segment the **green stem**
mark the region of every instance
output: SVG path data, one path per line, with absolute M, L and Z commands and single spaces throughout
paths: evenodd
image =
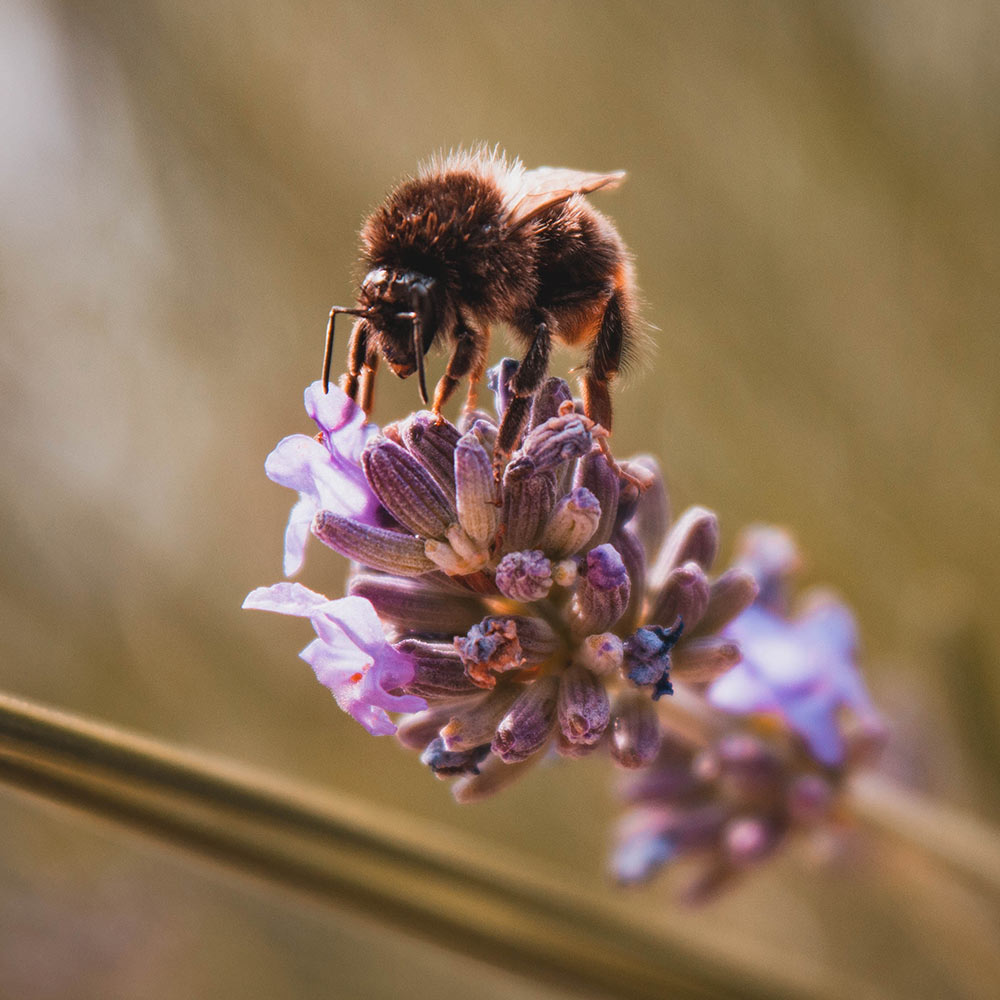
M 713 952 L 667 922 L 643 924 L 626 901 L 614 903 L 536 870 L 522 858 L 504 861 L 496 851 L 420 821 L 227 762 L 213 759 L 0 693 L 0 782 L 181 846 L 277 884 L 363 914 L 449 949 L 575 992 L 625 998 L 806 997 L 816 992 L 755 965 Z

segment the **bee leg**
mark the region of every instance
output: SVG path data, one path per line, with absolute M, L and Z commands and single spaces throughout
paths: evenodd
M 536 318 L 534 324 L 533 338 L 529 348 L 510 381 L 511 399 L 503 416 L 494 450 L 494 469 L 497 473 L 502 468 L 515 446 L 529 414 L 532 400 L 547 372 L 552 339 L 548 323 Z
M 359 387 L 360 404 L 365 414 L 370 415 L 373 409 L 374 399 L 375 377 L 380 356 L 376 350 L 369 349 L 361 373 Z
M 625 316 L 620 298 L 617 292 L 608 301 L 600 327 L 591 347 L 590 354 L 581 379 L 581 386 L 585 414 L 609 432 L 612 428 L 612 408 L 609 385 L 619 370 L 626 337 Z
M 368 353 L 368 342 L 369 325 L 366 320 L 360 319 L 355 324 L 351 332 L 348 350 L 348 363 L 347 372 L 341 377 L 341 388 L 349 398 L 356 401 L 358 396 L 359 383 Z M 370 388 L 367 393 L 370 401 L 371 393 Z M 365 409 L 366 415 L 370 409 Z
M 611 297 L 605 310 L 601 326 L 595 339 L 581 381 L 584 409 L 587 416 L 607 432 L 597 437 L 602 451 L 611 468 L 624 480 L 643 492 L 650 483 L 639 479 L 622 469 L 613 458 L 608 441 L 612 423 L 612 407 L 610 393 L 610 383 L 619 371 L 624 344 L 627 334 L 622 304 L 617 293 Z
M 441 413 L 442 408 L 452 396 L 461 379 L 468 376 L 473 379 L 480 378 L 485 364 L 485 354 L 484 339 L 473 330 L 464 326 L 460 326 L 456 331 L 456 346 L 447 366 L 435 389 L 432 411 L 439 421 L 444 419 Z

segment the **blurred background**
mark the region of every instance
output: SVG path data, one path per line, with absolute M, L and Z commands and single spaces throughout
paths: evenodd
M 0 649 L 5 690 L 282 772 L 470 832 L 604 892 L 610 768 L 595 760 L 545 767 L 491 804 L 462 807 L 391 739 L 374 740 L 339 711 L 296 655 L 311 634 L 305 623 L 239 611 L 246 591 L 280 579 L 282 534 L 292 495 L 264 478 L 263 458 L 283 434 L 308 430 L 300 394 L 319 373 L 327 310 L 355 294 L 358 225 L 389 188 L 432 152 L 484 140 L 528 164 L 630 172 L 621 191 L 593 196 L 633 249 L 656 351 L 617 393 L 616 454 L 652 451 L 666 468 L 677 509 L 696 501 L 719 511 L 728 548 L 741 524 L 764 519 L 789 525 L 808 554 L 807 579 L 831 581 L 858 610 L 871 689 L 895 723 L 886 765 L 900 782 L 1000 822 L 1000 506 L 999 359 L 1000 9 L 989 3 L 898 2 L 381 4 L 0 0 L 0 511 Z M 127 835 L 0 790 L 0 995 L 33 998 L 558 996 L 369 924 L 288 899 Z M 948 874 L 863 839 L 838 868 L 815 870 L 794 852 L 706 911 L 677 911 L 670 877 L 634 894 L 636 910 L 726 952 L 794 972 L 830 993 L 894 997 L 996 996 L 998 902 Z M 314 546 L 301 580 L 332 595 L 342 586 L 341 561 Z M 415 408 L 416 387 L 382 375 L 376 416 L 383 421 Z

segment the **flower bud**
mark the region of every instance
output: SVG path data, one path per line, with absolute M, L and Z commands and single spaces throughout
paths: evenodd
M 495 536 L 499 523 L 499 509 L 496 503 L 496 490 L 490 456 L 473 432 L 459 438 L 453 455 L 454 475 L 458 516 L 461 526 L 473 541 L 485 545 Z
M 695 561 L 689 561 L 670 571 L 663 586 L 652 602 L 646 617 L 651 623 L 668 624 L 679 619 L 683 621 L 685 629 L 689 634 L 703 617 L 709 602 L 709 582 L 702 568 Z
M 503 522 L 505 530 L 503 541 L 504 551 L 517 551 L 534 547 L 555 506 L 556 496 L 556 482 L 551 472 L 535 470 L 531 461 L 522 456 L 514 459 L 507 467 L 503 479 Z
M 441 488 L 447 497 L 455 494 L 455 481 L 454 452 L 460 436 L 459 431 L 450 422 L 441 419 L 426 411 L 421 411 L 404 420 L 399 428 L 401 440 L 407 451 L 417 459 Z
M 643 455 L 632 459 L 623 466 L 629 473 L 636 474 L 637 467 L 642 468 L 648 474 L 649 482 L 638 498 L 634 515 L 630 523 L 643 545 L 647 560 L 651 562 L 658 551 L 666 534 L 670 520 L 670 504 L 665 482 L 658 463 L 652 456 Z
M 324 543 L 347 558 L 354 560 L 369 568 L 408 577 L 421 575 L 434 570 L 434 563 L 425 556 L 423 540 L 407 533 L 371 526 L 330 511 L 319 511 L 312 522 L 312 533 Z
M 497 587 L 503 595 L 517 601 L 530 602 L 544 599 L 548 594 L 553 584 L 553 569 L 551 563 L 540 550 L 531 550 L 507 553 L 497 566 L 495 580 Z
M 540 750 L 551 734 L 555 718 L 560 685 L 559 677 L 551 674 L 542 677 L 527 686 L 512 704 L 509 711 L 499 724 L 492 742 L 492 751 L 506 763 L 514 763 L 525 759 Z
M 635 691 L 624 691 L 616 698 L 611 715 L 612 737 L 610 746 L 613 759 L 622 767 L 631 768 L 643 767 L 655 759 L 661 745 L 661 734 L 657 714 L 652 702 L 647 696 Z
M 710 586 L 708 602 L 703 616 L 697 627 L 698 634 L 707 635 L 720 631 L 753 603 L 758 594 L 758 585 L 751 573 L 741 568 L 726 569 Z
M 513 619 L 494 618 L 485 620 L 471 627 L 466 635 L 454 638 L 454 646 L 463 664 L 466 675 L 477 685 L 483 688 L 493 688 L 496 684 L 496 674 L 520 668 L 525 663 L 516 623 Z
M 672 659 L 672 668 L 675 679 L 692 684 L 700 684 L 709 683 L 729 670 L 741 660 L 741 651 L 738 643 L 718 636 L 711 637 L 686 641 L 675 650 Z
M 352 578 L 349 583 L 350 593 L 367 599 L 373 605 L 380 619 L 404 632 L 439 634 L 462 634 L 483 617 L 484 605 L 474 597 L 462 597 L 424 582 L 427 578 L 408 579 L 374 574 L 361 574 Z
M 583 635 L 606 631 L 618 621 L 627 606 L 630 594 L 630 583 L 626 567 L 620 555 L 612 545 L 605 544 L 593 549 L 587 555 L 586 575 L 577 584 L 573 609 L 576 617 L 574 628 L 578 634 Z
M 531 460 L 536 469 L 551 469 L 588 454 L 593 444 L 593 439 L 587 418 L 571 409 L 550 418 L 530 432 L 525 439 L 521 449 L 523 456 Z
M 452 709 L 451 717 L 439 732 L 448 751 L 466 751 L 490 742 L 495 734 L 497 726 L 507 713 L 512 703 L 524 689 L 517 685 L 508 685 L 494 690 L 484 697 Z
M 619 671 L 623 664 L 623 641 L 613 633 L 607 632 L 590 635 L 583 639 L 578 648 L 576 661 L 598 676 L 610 676 Z
M 599 741 L 608 725 L 610 718 L 610 704 L 604 685 L 593 673 L 579 665 L 571 665 L 563 674 L 557 709 L 559 725 L 562 735 L 568 743 L 591 747 Z
M 397 520 L 416 534 L 428 538 L 443 538 L 448 527 L 456 518 L 455 512 L 438 485 L 417 459 L 399 445 L 383 437 L 376 439 L 366 447 L 362 455 L 362 464 L 369 483 L 383 505 Z
M 539 547 L 553 559 L 560 559 L 578 552 L 592 537 L 601 519 L 601 508 L 595 496 L 586 488 L 578 487 L 562 497 L 556 505 L 542 535 Z
M 683 625 L 679 620 L 671 629 L 665 629 L 660 626 L 647 626 L 638 629 L 624 644 L 624 661 L 623 668 L 628 678 L 638 686 L 653 686 L 652 698 L 657 701 L 663 694 L 673 694 L 673 688 L 670 681 L 671 651 L 681 636 Z
M 464 774 L 480 774 L 479 765 L 490 753 L 490 743 L 464 751 L 449 751 L 445 746 L 444 740 L 439 736 L 429 743 L 420 757 L 421 762 L 429 767 L 436 776 L 442 779 Z
M 587 488 L 597 500 L 600 510 L 600 520 L 588 544 L 592 547 L 609 542 L 616 520 L 621 481 L 618 473 L 612 468 L 603 452 L 596 448 L 578 462 L 574 486 Z
M 715 514 L 701 507 L 692 507 L 687 510 L 670 530 L 660 550 L 650 576 L 652 585 L 661 591 L 671 571 L 689 561 L 693 561 L 706 570 L 710 569 L 718 550 L 719 530 Z
M 405 692 L 429 699 L 438 700 L 460 697 L 481 693 L 482 689 L 466 673 L 462 659 L 452 644 L 440 643 L 414 638 L 406 638 L 394 644 L 395 648 L 409 657 L 414 667 L 414 679 L 404 688 Z
M 572 393 L 566 381 L 556 377 L 550 377 L 545 380 L 533 399 L 529 425 L 529 431 L 534 429 L 549 419 L 558 415 L 561 406 L 565 403 L 572 403 Z

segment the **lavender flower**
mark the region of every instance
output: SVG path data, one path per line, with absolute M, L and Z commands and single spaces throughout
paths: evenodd
M 375 524 L 378 502 L 367 483 L 360 464 L 360 456 L 365 445 L 378 430 L 374 425 L 365 423 L 364 412 L 338 388 L 332 386 L 328 394 L 324 394 L 321 381 L 316 381 L 304 391 L 305 410 L 320 429 L 316 437 L 296 434 L 283 438 L 265 461 L 265 472 L 274 482 L 298 491 L 301 497 L 291 511 L 285 535 L 284 570 L 286 576 L 294 575 L 302 566 L 306 541 L 314 516 L 321 511 L 329 511 L 353 518 L 367 524 Z
M 716 594 L 740 588 L 741 574 L 751 574 L 759 586 L 758 600 L 724 629 L 722 639 L 739 643 L 744 659 L 709 685 L 705 697 L 693 701 L 685 740 L 678 725 L 664 740 L 655 764 L 623 790 L 630 807 L 621 824 L 613 866 L 622 882 L 639 882 L 678 857 L 693 854 L 700 859 L 699 872 L 684 894 L 689 901 L 707 900 L 748 870 L 773 855 L 793 835 L 833 831 L 849 771 L 872 758 L 885 734 L 855 665 L 856 635 L 852 616 L 845 606 L 825 594 L 815 595 L 790 619 L 788 583 L 800 561 L 789 535 L 777 528 L 754 528 L 743 535 L 737 569 L 715 582 Z M 763 715 L 773 724 L 760 726 Z
M 334 419 L 323 418 L 324 442 L 282 480 L 304 494 L 295 510 L 312 510 L 311 532 L 355 564 L 349 579 L 350 607 L 284 584 L 252 595 L 248 605 L 310 617 L 320 637 L 305 653 L 345 708 L 374 733 L 392 731 L 384 710 L 404 713 L 397 735 L 439 777 L 457 778 L 453 791 L 461 802 L 481 798 L 516 780 L 550 748 L 569 758 L 606 748 L 616 764 L 642 768 L 657 756 L 662 731 L 654 700 L 673 691 L 671 679 L 709 682 L 739 659 L 737 644 L 717 632 L 751 602 L 757 589 L 744 571 L 730 571 L 743 586 L 717 586 L 707 577 L 718 548 L 715 515 L 696 507 L 668 530 L 668 505 L 655 463 L 645 459 L 617 467 L 605 452 L 604 432 L 579 412 L 564 381 L 549 378 L 534 400 L 531 417 L 505 468 L 494 468 L 497 421 L 482 412 L 468 413 L 458 427 L 423 411 L 375 432 L 341 401 Z M 353 504 L 324 505 L 341 480 L 352 487 Z M 500 409 L 510 365 L 493 370 Z M 316 404 L 316 385 L 306 399 Z M 366 671 L 355 665 L 363 653 Z
M 310 619 L 318 636 L 300 654 L 313 668 L 318 680 L 332 692 L 339 706 L 374 735 L 391 734 L 397 729 L 385 711 L 416 712 L 426 708 L 426 702 L 418 696 L 392 694 L 412 681 L 414 670 L 411 659 L 395 649 L 386 641 L 381 625 L 370 604 L 360 598 L 348 597 L 332 601 L 296 583 L 280 583 L 252 591 L 244 601 L 243 608 L 271 611 Z

